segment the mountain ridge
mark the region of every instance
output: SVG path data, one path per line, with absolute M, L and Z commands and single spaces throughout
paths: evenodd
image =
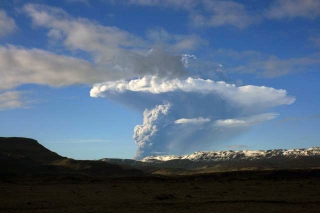
M 231 150 L 225 151 L 200 151 L 189 155 L 149 156 L 140 160 L 126 159 L 105 158 L 100 160 L 120 165 L 126 165 L 149 171 L 155 168 L 152 172 L 157 173 L 162 169 L 168 169 L 165 171 L 169 174 L 176 173 L 185 173 L 179 169 L 188 170 L 186 173 L 195 172 L 216 172 L 227 171 L 261 169 L 294 169 L 315 168 L 320 169 L 320 147 L 311 147 L 313 148 L 287 149 L 259 150 L 239 150 L 235 151 Z
M 309 148 L 285 149 L 258 150 L 237 150 L 215 151 L 198 151 L 188 155 L 176 155 L 150 156 L 146 157 L 141 160 L 143 162 L 156 161 L 156 160 L 160 161 L 177 160 L 188 160 L 195 161 L 199 160 L 210 161 L 238 160 L 257 159 L 276 157 L 284 157 L 295 158 L 305 156 L 320 156 L 320 147 L 313 147 Z

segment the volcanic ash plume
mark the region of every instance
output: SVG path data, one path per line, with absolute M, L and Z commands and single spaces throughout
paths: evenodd
M 182 154 L 202 149 L 211 149 L 214 144 L 227 140 L 245 131 L 250 127 L 257 124 L 277 117 L 277 113 L 266 113 L 267 110 L 275 106 L 292 104 L 296 98 L 287 95 L 286 91 L 262 86 L 262 87 L 250 85 L 237 87 L 239 86 L 221 81 L 206 80 L 192 77 L 181 79 L 176 78 L 167 80 L 157 76 L 144 76 L 144 77 L 127 81 L 123 80 L 103 83 L 94 85 L 90 93 L 92 97 L 103 97 L 116 98 L 126 104 L 130 104 L 142 110 L 145 109 L 143 115 L 144 117 L 142 125 L 137 125 L 134 130 L 134 138 L 138 146 L 136 158 L 139 159 L 149 155 L 162 154 Z
M 155 142 L 161 139 L 160 135 L 164 135 L 166 127 L 172 123 L 168 115 L 170 112 L 171 105 L 169 103 L 162 105 L 157 105 L 154 109 L 150 110 L 146 109 L 143 114 L 144 117 L 142 125 L 137 125 L 134 129 L 134 134 L 133 138 L 134 138 L 138 146 L 137 157 L 149 155 L 147 154 L 151 153 L 157 153 L 155 152 L 161 153 L 166 151 L 160 142 Z

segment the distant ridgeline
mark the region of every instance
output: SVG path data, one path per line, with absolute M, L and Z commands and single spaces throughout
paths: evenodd
M 149 156 L 139 161 L 127 159 L 114 159 L 106 158 L 100 160 L 105 161 L 112 163 L 122 164 L 134 166 L 153 166 L 163 168 L 170 168 L 193 169 L 208 167 L 215 167 L 220 169 L 233 167 L 234 168 L 262 168 L 260 169 L 268 168 L 283 169 L 306 168 L 320 168 L 320 147 L 311 147 L 313 148 L 301 149 L 293 149 L 289 150 L 285 149 L 263 150 L 242 150 L 234 151 L 230 150 L 226 151 L 201 151 L 188 155 L 176 156 L 178 155 L 158 156 Z

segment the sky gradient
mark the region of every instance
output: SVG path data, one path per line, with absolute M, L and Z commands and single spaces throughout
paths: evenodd
M 55 1 L 35 0 L 2 0 L 0 4 L 0 136 L 9 137 L 13 136 L 30 137 L 36 139 L 45 146 L 61 155 L 78 159 L 98 159 L 107 157 L 122 158 L 141 158 L 149 155 L 166 154 L 183 154 L 206 150 L 300 148 L 319 146 L 320 100 L 320 0 L 278 0 L 268 1 L 238 0 L 233 1 L 211 0 L 130 0 L 126 1 L 100 0 L 59 0 Z

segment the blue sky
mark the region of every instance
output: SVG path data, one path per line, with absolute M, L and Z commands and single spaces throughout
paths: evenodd
M 241 0 L 228 1 L 216 0 L 130 0 L 126 1 L 98 0 L 94 1 L 84 0 L 33 1 L 5 0 L 0 2 L 0 136 L 18 136 L 35 138 L 43 145 L 62 155 L 78 159 L 97 159 L 105 157 L 138 158 L 156 154 L 184 154 L 202 150 L 297 148 L 319 146 L 320 104 L 319 86 L 320 72 L 320 2 L 316 0 L 281 0 L 265 1 Z

